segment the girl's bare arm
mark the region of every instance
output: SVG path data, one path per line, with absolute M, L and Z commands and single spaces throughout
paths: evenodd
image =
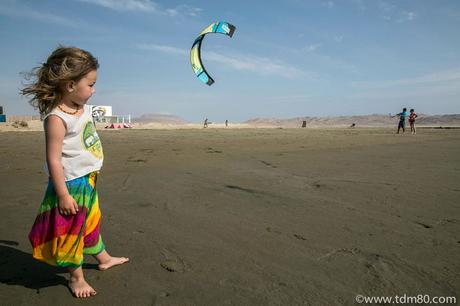
M 59 203 L 59 209 L 62 214 L 74 214 L 78 211 L 78 207 L 74 199 L 70 195 L 66 187 L 63 168 L 61 160 L 63 140 L 66 132 L 66 128 L 63 121 L 58 116 L 51 115 L 45 120 L 46 140 L 46 156 L 49 173 L 50 174 Z

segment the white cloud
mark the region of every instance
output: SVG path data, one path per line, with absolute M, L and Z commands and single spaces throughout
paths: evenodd
M 393 10 L 397 7 L 396 6 L 387 2 L 383 1 L 379 1 L 378 6 L 380 9 L 386 12 L 388 12 Z
M 322 5 L 327 7 L 329 8 L 333 8 L 335 5 L 336 4 L 332 1 L 325 1 L 321 3 L 323 4 Z
M 0 15 L 17 18 L 15 17 L 23 18 L 59 25 L 76 28 L 80 27 L 84 23 L 73 20 L 68 19 L 70 18 L 65 18 L 49 13 L 41 12 L 25 6 L 12 5 L 12 3 L 9 5 L 0 4 Z
M 417 13 L 412 11 L 406 11 L 395 5 L 399 2 L 391 3 L 383 0 L 375 1 L 369 1 L 365 3 L 363 0 L 350 0 L 351 3 L 356 6 L 359 10 L 365 11 L 372 8 L 380 15 L 383 20 L 390 21 L 398 23 L 414 21 L 417 17 Z
M 320 43 L 315 43 L 317 44 L 306 45 L 308 46 L 304 47 L 304 50 L 308 52 L 312 52 L 318 49 L 322 44 Z
M 206 53 L 206 60 L 220 63 L 233 69 L 248 71 L 264 75 L 276 75 L 288 78 L 294 78 L 305 74 L 303 71 L 295 67 L 274 59 L 267 58 L 249 55 L 241 55 L 237 56 L 228 54 L 224 55 L 211 51 Z M 190 51 L 171 46 L 152 44 L 138 44 L 137 48 L 144 50 L 148 50 L 157 51 L 169 54 L 178 55 L 188 55 Z
M 334 39 L 335 41 L 339 43 L 343 41 L 344 37 L 343 35 L 337 35 L 339 36 L 335 36 Z
M 297 68 L 276 60 L 267 58 L 249 55 L 241 56 L 232 56 L 222 55 L 218 53 L 214 52 L 208 52 L 206 57 L 210 60 L 224 64 L 232 68 L 239 70 L 252 71 L 250 72 L 258 73 L 264 75 L 277 75 L 282 76 L 288 78 L 294 78 L 300 76 L 304 74 L 301 70 Z
M 163 8 L 155 2 L 150 0 L 75 0 L 78 1 L 88 3 L 101 6 L 110 9 L 118 11 L 136 11 L 166 15 L 173 17 L 181 15 L 186 16 L 190 16 L 194 17 L 198 16 L 202 9 L 183 4 L 184 5 L 179 5 L 173 8 Z
M 415 12 L 402 12 L 400 18 L 399 17 L 398 22 L 408 22 L 412 21 L 416 19 L 417 15 Z
M 147 50 L 158 51 L 170 54 L 189 55 L 189 51 L 175 47 L 171 46 L 160 45 L 154 44 L 140 44 L 136 47 L 142 50 Z
M 180 5 L 173 9 L 167 9 L 166 11 L 168 15 L 173 16 L 182 15 L 194 17 L 198 16 L 202 10 L 201 8 L 189 7 L 191 6 L 185 5 Z
M 414 87 L 437 86 L 443 86 L 452 85 L 457 86 L 460 90 L 460 68 L 442 71 L 410 78 L 401 79 L 376 82 L 359 82 L 353 83 L 354 87 L 365 89 L 386 89 L 396 87 Z
M 345 98 L 351 101 L 364 101 L 368 104 L 373 101 L 374 102 L 380 101 L 383 105 L 395 103 L 409 103 L 407 102 L 424 104 L 427 111 L 431 109 L 430 111 L 439 113 L 446 112 L 459 112 L 458 101 L 458 97 L 460 94 L 460 87 L 456 84 L 445 84 L 443 85 L 412 88 L 399 87 L 391 90 L 385 89 L 362 90 L 346 96 Z M 442 105 L 442 108 L 437 108 Z
M 76 1 L 84 2 L 108 8 L 113 10 L 122 11 L 128 10 L 129 11 L 158 12 L 158 6 L 156 3 L 149 0 L 78 0 Z
M 305 94 L 289 94 L 285 95 L 273 96 L 264 97 L 265 100 L 284 101 L 288 102 L 292 102 L 305 101 L 313 98 L 314 97 L 313 95 Z
M 351 73 L 357 73 L 359 70 L 357 66 L 351 62 L 342 59 L 338 57 L 334 57 L 327 55 L 316 53 L 315 52 L 316 58 L 316 60 L 329 69 L 337 70 L 337 69 L 350 72 Z
M 359 10 L 363 11 L 367 10 L 367 9 L 366 5 L 365 5 L 363 0 L 350 0 L 352 4 L 356 6 Z
M 443 71 L 418 76 L 411 78 L 374 82 L 359 82 L 352 85 L 355 89 L 354 93 L 348 96 L 347 98 L 354 101 L 360 100 L 369 102 L 372 101 L 386 104 L 407 102 L 416 103 L 423 105 L 426 111 L 437 112 L 458 112 L 458 97 L 460 94 L 460 68 Z M 442 110 L 437 108 L 442 106 Z

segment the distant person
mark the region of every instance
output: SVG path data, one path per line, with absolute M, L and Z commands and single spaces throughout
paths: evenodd
M 399 120 L 397 134 L 401 133 L 400 132 L 400 130 L 401 128 L 404 134 L 405 131 L 405 122 L 408 115 L 407 112 L 407 108 L 403 108 L 403 110 L 402 112 L 395 115 L 395 116 L 399 116 Z
M 225 126 L 228 127 L 228 120 L 225 120 Z
M 414 109 L 411 109 L 410 111 L 409 118 L 408 120 L 410 125 L 411 133 L 415 135 L 416 134 L 415 121 L 415 119 L 419 116 L 415 113 Z
M 354 123 L 352 123 L 350 127 L 351 128 L 355 128 L 356 124 Z
M 208 118 L 205 118 L 204 122 L 204 126 L 202 127 L 207 128 L 208 126 Z
M 111 256 L 106 250 L 99 231 L 101 218 L 96 183 L 103 161 L 102 146 L 94 125 L 90 109 L 84 106 L 95 91 L 95 85 L 97 77 L 98 61 L 87 51 L 73 47 L 59 46 L 48 58 L 46 62 L 32 71 L 33 83 L 27 84 L 21 91 L 22 95 L 31 96 L 30 103 L 38 109 L 44 122 L 46 145 L 46 170 L 49 176 L 48 187 L 33 226 L 29 234 L 29 239 L 33 248 L 33 257 L 48 264 L 67 269 L 70 274 L 68 286 L 73 295 L 78 298 L 85 298 L 96 295 L 96 291 L 86 282 L 82 267 L 85 254 L 93 255 L 98 262 L 100 271 L 128 262 L 128 258 Z

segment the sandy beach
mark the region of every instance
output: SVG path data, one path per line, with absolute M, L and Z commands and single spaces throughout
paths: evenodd
M 47 178 L 43 170 L 45 154 L 43 131 L 16 132 L 12 130 L 0 132 L 0 187 L 2 219 L 0 226 L 0 300 L 3 305 L 354 305 L 356 296 L 418 296 L 460 298 L 460 129 L 419 129 L 417 135 L 396 135 L 394 128 L 332 129 L 214 129 L 124 129 L 99 132 L 104 147 L 105 161 L 98 185 L 102 215 L 102 234 L 108 250 L 115 255 L 130 257 L 131 263 L 104 272 L 98 271 L 92 258 L 87 259 L 85 270 L 87 280 L 98 292 L 97 296 L 84 301 L 73 298 L 66 286 L 67 272 L 33 261 L 27 236 L 45 191 Z

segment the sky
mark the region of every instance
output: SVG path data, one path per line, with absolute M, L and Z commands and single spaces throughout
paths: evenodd
M 47 56 L 59 45 L 75 46 L 89 51 L 98 58 L 100 65 L 95 93 L 89 103 L 95 105 L 112 105 L 114 114 L 138 116 L 151 113 L 177 115 L 191 122 L 201 122 L 205 117 L 214 122 L 242 122 L 254 118 L 289 118 L 305 116 L 339 116 L 398 113 L 403 107 L 415 108 L 416 112 L 426 114 L 460 114 L 460 1 L 456 0 L 385 0 L 288 0 L 272 1 L 252 0 L 213 1 L 173 0 L 168 1 L 134 0 L 0 0 L 0 103 L 7 115 L 38 114 L 18 92 L 24 82 L 24 73 L 46 61 Z M 195 38 L 208 24 L 224 20 L 237 27 L 232 38 L 217 33 L 205 36 L 201 50 L 203 65 L 216 82 L 211 86 L 201 83 L 194 75 L 189 59 L 189 52 Z

